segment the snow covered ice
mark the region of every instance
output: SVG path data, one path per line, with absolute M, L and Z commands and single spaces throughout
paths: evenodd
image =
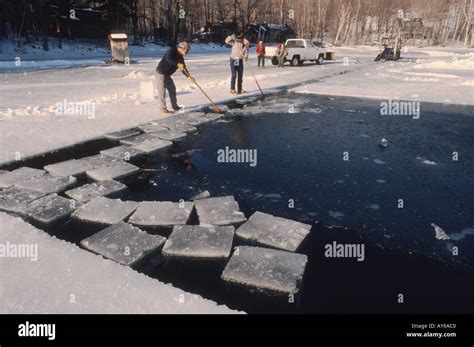
M 13 171 L 0 174 L 0 188 L 7 188 L 12 186 L 22 181 L 44 174 L 44 171 L 42 170 L 27 167 L 23 167 Z
M 311 229 L 311 225 L 309 225 L 259 212 L 255 212 L 248 220 L 236 230 L 236 235 L 240 238 L 257 244 L 258 245 L 280 249 L 292 252 L 296 252 L 306 238 L 309 234 Z
M 127 161 L 136 159 L 138 157 L 144 156 L 146 153 L 140 150 L 133 147 L 123 145 L 100 151 L 102 155 L 111 157 L 116 159 L 123 160 Z
M 171 257 L 199 259 L 226 259 L 230 256 L 234 234 L 234 227 L 230 226 L 214 227 L 206 227 L 191 225 L 185 225 L 181 226 L 175 226 L 172 233 L 168 238 L 163 249 L 163 255 Z
M 58 194 L 52 194 L 35 200 L 26 206 L 24 213 L 27 217 L 43 226 L 48 226 L 67 217 L 75 210 L 73 202 L 75 201 L 56 195 Z
M 119 180 L 133 175 L 139 172 L 141 170 L 136 166 L 131 164 L 124 161 L 119 161 L 109 165 L 86 171 L 87 176 L 92 179 L 96 181 L 115 180 Z
M 116 224 L 126 219 L 135 211 L 138 206 L 138 202 L 126 201 L 122 201 L 118 199 L 110 199 L 103 197 L 97 197 L 77 209 L 71 216 L 79 221 L 108 225 Z
M 28 203 L 45 195 L 46 194 L 39 192 L 15 187 L 11 187 L 0 191 L 0 210 L 8 212 L 14 212 L 19 213 L 24 211 Z
M 75 185 L 77 181 L 76 177 L 71 176 L 67 177 L 55 177 L 48 174 L 43 174 L 15 184 L 16 187 L 21 188 L 27 189 L 40 192 L 46 194 L 59 193 Z
M 224 197 L 219 197 L 197 200 L 195 203 L 197 214 L 199 219 L 200 225 L 205 226 L 237 225 L 246 221 L 244 214 L 239 209 L 239 207 L 233 196 L 228 196 Z
M 0 271 L 2 278 L 0 285 L 0 314 L 6 314 L 181 314 L 223 314 L 238 313 L 214 302 L 184 291 L 144 275 L 110 260 L 105 259 L 79 247 L 52 237 L 46 233 L 33 227 L 22 220 L 0 212 L 0 224 L 2 228 L 0 235 L 0 243 L 31 244 L 38 245 L 38 261 L 22 258 L 3 258 L 0 262 Z M 72 293 L 77 299 L 72 305 L 70 301 Z M 184 303 L 179 299 L 185 297 Z
M 74 189 L 65 192 L 65 195 L 81 203 L 85 203 L 89 201 L 94 198 L 102 196 L 105 197 L 109 197 L 114 194 L 122 192 L 127 189 L 126 185 L 120 182 L 112 180 L 105 180 L 105 181 L 90 183 Z
M 139 226 L 155 228 L 171 228 L 176 225 L 182 225 L 187 224 L 189 220 L 194 207 L 194 203 L 190 202 L 177 203 L 169 202 L 141 202 L 133 215 L 129 219 L 129 223 Z
M 302 283 L 306 265 L 308 260 L 306 255 L 277 250 L 257 247 L 239 246 L 235 250 L 222 275 L 222 279 L 227 282 L 241 285 L 257 289 L 287 294 L 297 294 L 302 288 Z
M 81 245 L 95 253 L 99 254 L 107 258 L 127 266 L 132 266 L 150 256 L 157 256 L 166 240 L 164 237 L 156 235 L 150 235 L 136 227 L 124 222 L 110 226 L 95 234 L 81 241 Z

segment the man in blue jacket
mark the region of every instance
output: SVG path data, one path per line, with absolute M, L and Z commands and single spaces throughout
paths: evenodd
M 189 44 L 186 42 L 181 42 L 178 46 L 168 49 L 159 63 L 156 69 L 157 73 L 157 77 L 156 79 L 160 105 L 162 114 L 170 115 L 172 112 L 167 109 L 166 104 L 166 91 L 167 89 L 170 98 L 173 110 L 178 111 L 181 107 L 177 105 L 176 87 L 171 76 L 176 72 L 178 68 L 184 72 L 186 68 L 184 57 L 189 51 Z

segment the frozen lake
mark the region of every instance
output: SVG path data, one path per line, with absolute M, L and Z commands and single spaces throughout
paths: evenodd
M 381 116 L 379 100 L 283 94 L 242 107 L 234 106 L 225 118 L 200 127 L 185 140 L 175 143 L 172 148 L 143 160 L 133 161 L 141 170 L 138 180 L 128 185 L 130 189 L 117 195 L 123 200 L 146 201 L 187 201 L 197 194 L 207 190 L 212 197 L 233 195 L 247 218 L 258 211 L 312 225 L 312 230 L 308 240 L 300 252 L 308 256 L 302 297 L 298 310 L 292 305 L 276 305 L 254 296 L 249 299 L 229 292 L 220 277 L 223 269 L 221 265 L 172 262 L 166 265 L 144 270 L 145 274 L 230 307 L 248 312 L 373 313 L 428 313 L 471 312 L 466 304 L 473 292 L 474 238 L 471 234 L 474 227 L 474 166 L 473 107 L 421 103 L 419 116 Z M 101 140 L 32 160 L 26 165 L 37 168 L 63 160 L 84 157 L 114 146 L 113 142 Z M 47 232 L 76 243 L 102 229 L 82 225 L 77 222 L 64 224 Z M 335 243 L 364 246 L 364 255 L 360 258 L 327 258 L 326 247 Z M 219 153 L 243 148 L 253 155 L 247 163 L 230 163 L 219 160 Z M 451 240 L 437 240 L 432 223 L 438 225 L 450 236 Z M 389 140 L 387 149 L 378 145 L 382 138 Z M 403 294 L 405 303 L 397 303 L 398 294 Z

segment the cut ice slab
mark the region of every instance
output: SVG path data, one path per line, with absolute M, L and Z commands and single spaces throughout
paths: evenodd
M 136 148 L 124 145 L 123 145 L 116 147 L 105 150 L 102 150 L 100 153 L 105 156 L 111 157 L 117 159 L 127 161 L 132 160 L 138 157 L 143 156 L 146 154 L 146 153 Z
M 154 228 L 171 228 L 176 225 L 184 225 L 188 222 L 194 207 L 194 203 L 190 202 L 177 203 L 169 202 L 141 202 L 133 215 L 129 219 L 129 223 L 139 226 Z
M 11 187 L 4 190 L 0 191 L 0 210 L 8 212 L 14 212 L 19 213 L 23 212 L 28 204 L 34 200 L 46 195 L 43 193 L 15 187 Z
M 197 214 L 199 219 L 200 225 L 205 226 L 237 225 L 246 221 L 244 214 L 239 209 L 239 207 L 233 196 L 228 196 L 224 197 L 219 197 L 197 200 L 195 203 Z
M 43 175 L 37 176 L 24 181 L 20 182 L 15 185 L 17 187 L 31 190 L 46 194 L 60 193 L 76 184 L 77 180 L 74 176 L 64 177 L 58 177 L 52 176 L 48 174 Z
M 110 199 L 103 197 L 99 197 L 94 199 L 93 199 L 84 205 L 78 208 L 72 215 L 72 217 L 80 221 L 93 223 L 107 225 L 117 224 L 127 218 L 135 211 L 138 206 L 138 202 L 126 201 L 122 201 L 118 199 Z
M 59 196 L 56 194 L 52 194 L 33 201 L 25 208 L 24 214 L 32 220 L 44 226 L 47 226 L 59 221 L 69 216 L 75 210 L 75 202 L 76 201 Z
M 153 137 L 154 136 L 160 139 L 170 141 L 182 141 L 186 139 L 187 135 L 186 133 L 176 131 L 172 130 L 166 129 L 164 130 L 158 131 L 153 133 Z
M 157 123 L 149 123 L 139 127 L 143 132 L 149 134 L 149 133 L 153 133 L 159 131 L 165 130 L 168 128 L 166 128 L 161 125 Z
M 132 266 L 150 256 L 160 251 L 167 238 L 156 235 L 150 235 L 136 227 L 124 222 L 120 222 L 105 229 L 97 233 L 92 236 L 81 241 L 81 245 L 87 249 L 104 257 L 115 261 L 126 266 Z
M 255 212 L 248 220 L 235 231 L 237 236 L 247 241 L 253 242 L 259 245 L 293 252 L 297 251 L 300 246 L 309 234 L 311 229 L 311 225 L 306 224 L 274 216 L 260 212 Z
M 86 171 L 87 176 L 95 181 L 116 180 L 122 179 L 132 175 L 138 173 L 140 169 L 138 167 L 126 162 L 122 161 L 118 161 L 110 165 L 90 170 Z
M 96 155 L 94 156 L 87 157 L 80 159 L 74 159 L 50 165 L 44 167 L 45 170 L 52 175 L 59 176 L 80 176 L 84 175 L 86 171 L 103 166 L 109 165 L 111 163 L 118 160 L 111 157 L 100 155 Z
M 84 174 L 89 167 L 85 167 L 82 162 L 74 159 L 62 162 L 45 166 L 44 168 L 49 174 L 57 176 L 76 176 Z
M 184 225 L 182 226 L 175 226 L 164 246 L 163 251 L 164 256 L 184 258 L 209 259 L 227 259 L 230 255 L 232 247 L 234 232 L 234 226 L 210 227 L 206 227 L 191 225 Z
M 163 140 L 156 137 L 152 137 L 152 138 L 139 144 L 134 146 L 134 148 L 135 148 L 149 154 L 155 153 L 159 151 L 164 150 L 172 146 L 173 144 L 171 141 Z
M 133 129 L 128 129 L 126 130 L 120 131 L 108 134 L 107 134 L 104 136 L 106 139 L 118 141 L 129 137 L 135 136 L 140 134 L 141 133 L 137 130 Z
M 81 203 L 86 203 L 94 198 L 102 196 L 107 197 L 125 190 L 127 186 L 119 182 L 112 180 L 106 180 L 106 181 L 91 183 L 65 192 L 65 195 Z
M 306 265 L 308 260 L 306 255 L 277 250 L 257 247 L 240 246 L 235 250 L 222 275 L 222 279 L 226 282 L 241 285 L 263 291 L 267 291 L 288 294 L 297 294 L 302 288 L 302 283 Z
M 141 134 L 143 135 L 134 136 L 120 141 L 121 144 L 123 145 L 134 146 L 139 145 L 150 140 L 156 139 L 156 136 L 154 136 L 151 134 Z
M 44 174 L 44 171 L 42 170 L 27 167 L 23 167 L 13 171 L 4 173 L 0 175 L 0 188 L 8 188 L 22 181 Z

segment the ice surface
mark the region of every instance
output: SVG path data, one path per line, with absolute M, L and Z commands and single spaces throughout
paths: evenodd
M 205 227 L 192 225 L 174 226 L 173 231 L 166 242 L 163 249 L 163 255 L 167 256 L 187 258 L 212 259 L 226 259 L 230 256 L 234 233 L 234 227 L 230 226 L 214 227 Z
M 25 189 L 15 187 L 11 187 L 0 191 L 0 210 L 8 212 L 14 212 L 18 213 L 23 212 L 26 207 L 28 203 L 45 195 L 44 193 L 37 192 Z
M 99 154 L 79 159 L 77 160 L 89 169 L 91 169 L 103 167 L 109 165 L 118 161 L 117 159 Z
M 60 193 L 76 184 L 77 180 L 74 176 L 64 177 L 58 177 L 52 176 L 48 174 L 37 176 L 24 181 L 22 181 L 14 185 L 17 187 L 31 190 L 46 194 Z
M 85 203 L 89 201 L 94 198 L 102 196 L 105 197 L 124 191 L 128 187 L 120 182 L 112 180 L 106 180 L 104 181 L 91 183 L 65 192 L 65 195 L 76 200 L 77 202 Z
M 309 234 L 311 229 L 311 225 L 306 224 L 274 216 L 260 212 L 255 212 L 248 220 L 236 230 L 236 235 L 245 240 L 250 241 L 262 246 L 266 246 L 293 252 L 297 251 L 300 246 Z
M 156 235 L 150 235 L 136 227 L 124 222 L 110 226 L 84 240 L 81 241 L 81 245 L 95 253 L 99 254 L 107 258 L 127 266 L 132 266 L 161 249 L 166 240 L 164 237 Z
M 19 182 L 44 174 L 44 171 L 42 170 L 27 167 L 23 167 L 13 171 L 1 174 L 0 177 L 0 188 L 7 188 L 12 186 Z
M 239 207 L 233 196 L 228 196 L 224 197 L 218 197 L 198 200 L 195 202 L 197 214 L 201 225 L 206 226 L 237 225 L 246 221 L 244 214 L 240 212 Z
M 205 191 L 199 193 L 190 198 L 191 201 L 205 199 L 210 198 L 211 195 L 210 195 L 209 191 L 205 190 Z
M 193 132 L 197 131 L 197 128 L 181 120 L 177 117 L 171 117 L 160 121 L 159 124 L 168 129 L 173 130 L 179 132 L 185 132 L 183 133 Z
M 147 141 L 151 140 L 156 139 L 156 136 L 154 136 L 151 134 L 144 134 L 136 136 L 135 136 L 124 139 L 119 142 L 123 145 L 134 146 L 139 145 Z
M 126 201 L 122 201 L 118 199 L 110 199 L 103 197 L 97 197 L 80 207 L 73 213 L 72 217 L 81 221 L 109 225 L 116 224 L 124 220 L 134 212 L 138 206 L 138 202 Z
M 235 250 L 222 275 L 222 279 L 227 282 L 234 283 L 258 289 L 273 291 L 286 294 L 297 294 L 302 288 L 302 281 L 307 261 L 307 256 L 295 253 L 265 248 L 241 246 Z
M 118 180 L 132 175 L 139 172 L 140 169 L 138 167 L 124 161 L 119 161 L 110 165 L 86 171 L 87 176 L 92 179 L 96 181 L 114 180 Z
M 52 175 L 57 176 L 79 176 L 84 175 L 86 171 L 108 165 L 119 160 L 108 156 L 100 155 L 95 155 L 93 156 L 87 157 L 75 160 L 75 159 L 70 160 L 49 165 L 44 167 L 45 170 Z
M 50 236 L 46 233 L 33 227 L 22 220 L 0 212 L 0 224 L 2 228 L 0 235 L 0 243 L 25 244 L 37 245 L 38 257 L 37 261 L 32 261 L 28 258 L 3 258 L 0 262 L 1 281 L 0 286 L 0 314 L 143 314 L 238 313 L 225 307 L 146 276 L 137 272 L 132 269 L 103 258 L 73 245 Z
M 135 145 L 134 148 L 143 151 L 148 154 L 151 154 L 168 148 L 172 146 L 174 144 L 170 141 L 163 140 L 155 137 L 153 137 L 149 140 L 145 141 L 138 145 Z
M 176 225 L 183 225 L 187 223 L 193 210 L 194 203 L 190 202 L 177 203 L 169 202 L 141 202 L 133 215 L 129 219 L 129 223 L 139 226 L 154 227 L 172 227 Z
M 146 153 L 142 151 L 132 147 L 124 145 L 119 146 L 111 148 L 106 150 L 102 150 L 100 153 L 105 156 L 108 156 L 117 159 L 127 161 L 132 160 L 138 157 L 145 155 Z
M 87 169 L 91 169 L 93 167 L 85 165 L 82 161 L 73 159 L 67 161 L 61 162 L 54 164 L 48 165 L 43 168 L 52 175 L 61 176 L 74 176 L 83 175 Z
M 187 136 L 186 133 L 176 131 L 167 129 L 163 130 L 152 133 L 152 135 L 160 139 L 170 141 L 180 141 L 185 140 Z
M 74 200 L 67 199 L 56 194 L 52 194 L 33 201 L 29 204 L 27 206 L 24 213 L 25 215 L 34 221 L 44 226 L 47 226 L 65 218 L 71 214 L 74 210 Z
M 139 131 L 132 129 L 128 129 L 122 131 L 110 133 L 105 135 L 104 137 L 107 139 L 114 140 L 120 140 L 133 136 L 139 135 L 140 133 Z
M 153 133 L 159 131 L 160 131 L 168 129 L 166 128 L 161 125 L 157 123 L 153 122 L 154 123 L 149 123 L 141 126 L 139 127 L 143 132 L 148 133 Z

